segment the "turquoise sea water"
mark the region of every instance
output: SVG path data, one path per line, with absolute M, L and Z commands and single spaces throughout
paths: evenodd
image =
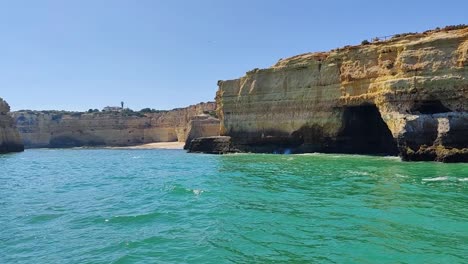
M 186 153 L 180 150 L 122 150 L 71 149 L 67 150 L 29 150 L 23 153 L 0 156 L 0 263 L 285 263 L 466 263 L 468 251 L 468 164 L 404 163 L 395 158 L 342 155 L 276 155 L 246 154 L 219 156 Z

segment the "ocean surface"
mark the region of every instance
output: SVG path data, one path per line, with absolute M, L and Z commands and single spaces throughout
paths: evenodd
M 59 149 L 55 150 L 29 150 L 18 154 L 0 155 L 0 263 L 286 263 L 468 263 L 468 164 L 444 164 L 431 162 L 405 163 L 396 158 L 330 154 L 290 155 L 240 154 L 220 156 L 197 154 L 188 154 L 181 150 Z

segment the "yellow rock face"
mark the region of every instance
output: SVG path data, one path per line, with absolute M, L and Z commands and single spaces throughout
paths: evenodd
M 212 117 L 208 115 L 202 115 L 192 118 L 188 125 L 187 135 L 185 143 L 184 149 L 189 149 L 192 140 L 197 138 L 204 137 L 219 136 L 220 130 L 220 124 L 219 119 Z
M 453 30 L 439 30 L 393 38 L 387 41 L 377 41 L 368 45 L 350 46 L 328 52 L 304 54 L 281 60 L 270 68 L 252 70 L 240 79 L 218 82 L 219 88 L 217 94 L 218 114 L 221 119 L 221 134 L 229 136 L 242 150 L 273 152 L 276 145 L 278 152 L 291 147 L 298 152 L 322 151 L 329 152 L 372 153 L 395 154 L 395 147 L 405 159 L 417 159 L 417 157 L 405 157 L 406 149 L 417 151 L 422 145 L 461 149 L 468 146 L 468 130 L 468 28 Z M 353 151 L 354 145 L 385 145 L 391 143 L 377 136 L 388 132 L 394 140 L 394 146 L 372 149 Z M 370 137 L 367 143 L 364 137 Z M 373 124 L 379 124 L 376 129 Z
M 82 113 L 71 113 L 28 111 L 15 112 L 11 114 L 16 122 L 26 147 L 63 147 L 86 146 L 123 146 L 157 142 L 170 142 L 174 141 L 185 142 L 189 131 L 189 123 L 193 118 L 206 112 L 214 111 L 216 107 L 215 103 L 203 103 L 165 112 L 144 114 L 139 116 L 117 112 Z
M 4 100 L 0 98 L 0 153 L 14 152 L 23 151 L 24 149 L 20 136 L 15 126 L 12 118 L 8 114 L 10 108 L 8 104 Z

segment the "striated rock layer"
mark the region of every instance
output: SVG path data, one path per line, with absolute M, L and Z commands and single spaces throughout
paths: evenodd
M 192 140 L 188 148 L 190 153 L 198 153 L 219 154 L 223 154 L 241 152 L 232 145 L 231 137 L 227 136 L 211 136 L 209 137 L 199 137 Z
M 240 79 L 220 81 L 217 96 L 218 112 L 221 122 L 221 135 L 231 137 L 232 144 L 237 150 L 255 152 L 321 152 L 399 155 L 405 160 L 433 160 L 451 162 L 468 160 L 468 27 L 452 30 L 446 29 L 429 31 L 419 34 L 407 34 L 384 41 L 376 41 L 367 45 L 349 46 L 328 52 L 304 54 L 281 60 L 270 68 L 252 70 Z
M 0 153 L 17 152 L 23 151 L 24 149 L 20 136 L 15 126 L 12 118 L 8 114 L 10 108 L 8 104 L 4 100 L 0 98 Z
M 174 141 L 185 142 L 190 131 L 190 121 L 200 115 L 214 111 L 216 107 L 215 103 L 209 102 L 172 110 L 153 113 L 145 113 L 124 111 L 120 112 L 98 112 L 90 113 L 47 111 L 21 111 L 12 113 L 25 144 L 29 148 L 47 147 L 51 148 L 58 147 L 101 146 L 125 146 L 157 142 L 170 142 Z M 208 136 L 213 134 L 201 135 Z
M 191 143 L 193 139 L 204 137 L 219 136 L 219 132 L 220 124 L 219 119 L 213 117 L 208 115 L 200 115 L 195 117 L 189 122 L 188 126 L 187 135 L 185 143 L 184 149 L 189 149 Z

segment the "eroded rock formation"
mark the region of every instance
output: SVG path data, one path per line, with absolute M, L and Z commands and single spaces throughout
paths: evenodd
M 252 70 L 240 79 L 218 82 L 219 88 L 217 94 L 218 114 L 221 120 L 221 135 L 229 136 L 236 149 L 255 152 L 321 152 L 399 155 L 406 160 L 468 161 L 468 27 L 451 30 L 447 29 L 428 31 L 424 33 L 398 36 L 386 41 L 376 41 L 367 45 L 351 46 L 327 52 L 304 54 L 281 60 L 270 68 Z
M 98 112 L 90 113 L 47 111 L 20 111 L 12 113 L 25 144 L 27 148 L 48 147 L 107 146 L 125 146 L 156 142 L 170 142 L 174 141 L 185 142 L 191 129 L 190 121 L 200 115 L 214 111 L 216 107 L 214 102 L 208 102 L 172 110 L 153 113 L 145 113 L 124 111 L 120 112 Z
M 219 136 L 219 132 L 220 124 L 219 119 L 213 117 L 205 114 L 206 115 L 201 115 L 193 117 L 189 123 L 188 126 L 184 149 L 189 149 L 191 143 L 193 139 L 203 137 Z
M 196 138 L 192 140 L 189 146 L 189 152 L 196 153 L 221 154 L 241 152 L 232 145 L 231 137 L 227 136 L 212 136 L 210 137 L 202 137 Z
M 17 152 L 23 151 L 24 149 L 20 136 L 15 126 L 12 118 L 8 114 L 10 108 L 8 104 L 4 100 L 0 98 L 0 153 Z

